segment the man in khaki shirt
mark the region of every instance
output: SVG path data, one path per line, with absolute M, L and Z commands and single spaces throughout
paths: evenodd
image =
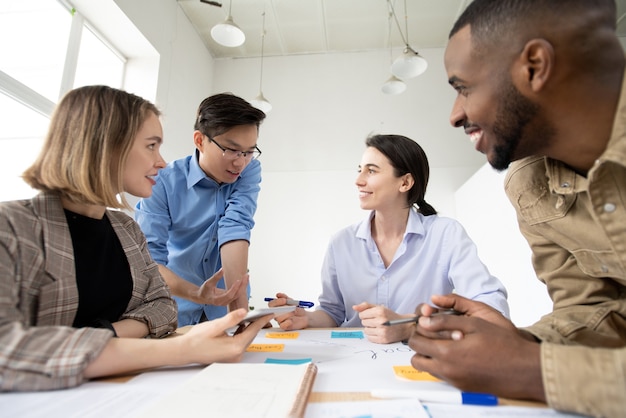
M 435 310 L 423 304 L 417 309 L 423 315 L 409 344 L 417 352 L 411 361 L 414 367 L 431 373 L 464 390 L 493 393 L 503 397 L 544 401 L 553 408 L 600 417 L 625 417 L 626 401 L 626 88 L 623 84 L 625 65 L 624 52 L 615 34 L 616 10 L 614 0 L 474 0 L 453 27 L 444 57 L 450 85 L 458 92 L 451 114 L 451 125 L 462 128 L 495 169 L 509 169 L 505 182 L 506 192 L 516 210 L 520 228 L 532 248 L 534 267 L 540 280 L 545 283 L 554 304 L 552 312 L 527 329 L 519 329 L 487 306 L 454 295 L 432 296 L 433 305 L 460 310 L 464 316 L 430 316 Z

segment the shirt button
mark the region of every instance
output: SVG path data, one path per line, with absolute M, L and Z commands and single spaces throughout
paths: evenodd
M 606 265 L 602 265 L 601 267 L 601 271 L 604 273 L 608 273 L 609 270 L 607 266 Z
M 381 280 L 384 281 L 388 280 L 387 279 L 386 276 L 382 275 L 384 276 L 381 276 Z
M 568 188 L 570 187 L 570 183 L 569 182 L 565 182 L 561 184 L 561 187 L 564 188 Z
M 603 208 L 605 212 L 609 213 L 614 212 L 616 208 L 615 204 L 611 203 L 606 203 Z

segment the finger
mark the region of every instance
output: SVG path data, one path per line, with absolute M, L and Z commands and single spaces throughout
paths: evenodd
M 243 343 L 247 348 L 250 344 L 258 334 L 261 329 L 273 318 L 273 314 L 269 314 L 259 318 L 245 326 L 241 324 L 233 336 L 234 339 L 240 343 Z
M 221 268 L 215 273 L 207 280 L 204 283 L 209 282 L 212 284 L 218 282 L 223 276 L 223 269 Z
M 367 302 L 361 302 L 360 304 L 352 306 L 353 310 L 354 310 L 358 312 L 362 312 L 375 306 L 377 306 Z
M 268 306 L 271 307 L 275 307 L 282 306 L 286 305 L 287 301 L 289 298 L 286 294 L 282 293 L 278 292 L 280 293 L 276 293 L 276 298 L 268 302 Z
M 230 312 L 224 316 L 219 318 L 214 319 L 209 321 L 218 332 L 216 335 L 221 334 L 225 332 L 229 329 L 239 324 L 245 317 L 248 312 L 244 309 L 237 309 L 237 310 Z
M 284 314 L 278 315 L 275 318 L 276 321 L 280 323 L 293 317 L 295 311 L 293 312 L 289 312 Z
M 416 354 L 425 357 L 430 358 L 434 356 L 437 352 L 437 344 L 440 344 L 445 341 L 435 339 L 431 339 L 420 335 L 414 332 L 409 339 L 408 344 L 410 348 L 414 350 Z
M 436 308 L 424 303 L 422 303 L 417 306 L 415 310 L 415 314 L 421 316 L 430 316 L 438 310 Z
M 470 318 L 465 316 L 449 315 L 435 315 L 428 317 L 419 317 L 417 329 L 418 333 L 423 334 L 422 329 L 434 334 L 437 336 L 432 338 L 452 338 L 452 332 L 457 331 L 467 335 L 471 330 Z
M 237 280 L 230 289 L 226 290 L 215 288 L 213 288 L 213 299 L 211 304 L 216 305 L 224 306 L 224 305 L 228 304 L 237 298 L 239 290 L 241 286 L 241 282 Z
M 237 295 L 241 289 L 243 284 L 241 278 L 233 283 L 232 284 L 229 289 L 224 291 L 224 295 L 227 295 L 233 297 L 237 296 Z
M 244 326 L 242 330 L 238 330 L 240 334 L 245 334 L 254 333 L 254 336 L 268 323 L 274 318 L 274 314 L 268 314 L 253 321 Z
M 419 371 L 428 373 L 437 378 L 444 380 L 442 376 L 440 376 L 436 373 L 434 365 L 435 363 L 433 359 L 429 357 L 423 356 L 419 354 L 414 354 L 411 359 L 411 364 L 415 369 Z
M 465 313 L 469 311 L 476 303 L 476 302 L 461 296 L 457 294 L 449 294 L 445 295 L 431 295 L 431 301 L 438 307 L 446 309 L 453 309 L 459 312 Z
M 288 299 L 280 297 L 282 298 L 277 298 L 272 300 L 268 302 L 268 306 L 271 307 L 275 307 L 282 306 L 286 305 L 287 300 Z

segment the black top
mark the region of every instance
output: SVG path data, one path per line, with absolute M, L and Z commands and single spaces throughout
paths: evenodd
M 106 214 L 102 219 L 96 219 L 84 216 L 64 209 L 72 240 L 74 254 L 77 284 L 79 296 L 78 310 L 72 326 L 79 328 L 88 326 L 95 327 L 102 327 L 102 321 L 117 322 L 126 309 L 132 294 L 133 283 L 127 258 L 119 240 Z

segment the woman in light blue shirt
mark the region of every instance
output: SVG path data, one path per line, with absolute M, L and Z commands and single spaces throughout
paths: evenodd
M 491 274 L 478 257 L 476 247 L 460 224 L 455 220 L 438 216 L 435 210 L 424 198 L 429 177 L 429 165 L 425 153 L 415 141 L 401 135 L 376 135 L 368 138 L 356 181 L 361 208 L 370 211 L 367 219 L 338 231 L 330 241 L 322 267 L 322 292 L 317 310 L 310 312 L 298 307 L 295 312 L 276 317 L 282 329 L 289 330 L 311 327 L 364 327 L 364 332 L 372 342 L 389 343 L 409 338 L 413 324 L 382 326 L 384 321 L 413 316 L 416 306 L 430 301 L 431 295 L 454 292 L 475 300 L 487 303 L 508 317 L 509 313 L 506 290 L 501 282 Z M 286 303 L 287 294 L 279 293 L 270 306 L 276 306 Z

